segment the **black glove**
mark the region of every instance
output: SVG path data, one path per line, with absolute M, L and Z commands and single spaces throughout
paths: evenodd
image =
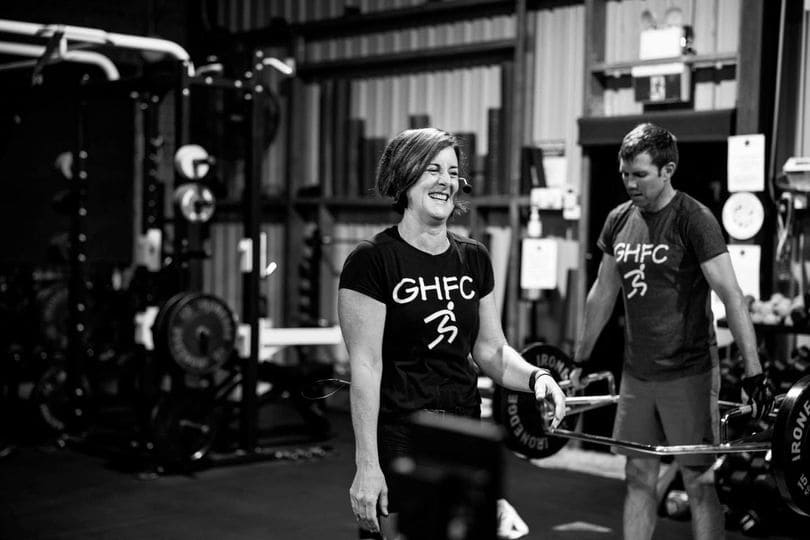
M 773 393 L 767 380 L 761 372 L 760 374 L 748 377 L 744 377 L 741 382 L 743 394 L 743 402 L 747 399 L 747 403 L 753 407 L 752 418 L 756 420 L 760 420 L 769 414 L 773 405 Z

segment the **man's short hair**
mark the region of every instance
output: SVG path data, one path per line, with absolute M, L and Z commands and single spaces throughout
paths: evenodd
M 621 160 L 631 161 L 641 154 L 646 152 L 650 155 L 652 163 L 660 169 L 669 162 L 674 163 L 677 167 L 679 156 L 676 137 L 670 131 L 651 123 L 643 123 L 638 125 L 624 136 L 618 155 Z

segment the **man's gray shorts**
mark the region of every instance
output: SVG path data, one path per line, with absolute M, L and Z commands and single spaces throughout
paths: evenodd
M 719 368 L 715 367 L 708 372 L 665 381 L 642 381 L 624 372 L 622 378 L 619 401 L 613 433 L 615 439 L 651 445 L 669 445 L 716 444 L 719 438 L 719 417 L 718 398 L 720 383 Z M 675 455 L 676 462 L 685 466 L 709 466 L 717 459 L 715 454 Z M 613 452 L 629 456 L 654 457 L 649 454 L 613 446 Z

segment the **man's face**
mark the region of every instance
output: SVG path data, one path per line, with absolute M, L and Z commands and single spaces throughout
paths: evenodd
M 621 158 L 619 171 L 626 191 L 635 205 L 645 211 L 658 211 L 669 202 L 667 196 L 670 192 L 670 186 L 671 176 L 674 171 L 674 164 L 670 162 L 660 168 L 653 164 L 649 152 L 642 152 L 629 161 Z

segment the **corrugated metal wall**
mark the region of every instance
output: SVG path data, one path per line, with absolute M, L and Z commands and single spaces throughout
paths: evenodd
M 567 182 L 576 189 L 580 186 L 581 150 L 578 144 L 577 120 L 583 113 L 585 85 L 585 4 L 549 2 L 550 7 L 529 11 L 526 99 L 527 125 L 522 143 L 561 149 L 567 161 Z M 487 110 L 501 106 L 501 70 L 498 65 L 393 76 L 352 79 L 350 91 L 350 117 L 364 120 L 365 137 L 388 138 L 408 126 L 409 115 L 428 115 L 432 125 L 456 132 L 475 133 L 479 157 L 488 150 Z M 661 24 L 670 9 L 680 10 L 683 23 L 694 28 L 694 47 L 699 55 L 736 54 L 739 36 L 740 0 L 606 0 L 605 64 L 634 62 L 638 57 L 642 14 L 646 9 Z M 516 35 L 515 16 L 501 16 L 307 43 L 304 53 L 307 63 L 512 38 Z M 346 8 L 357 8 L 364 13 L 421 5 L 425 0 L 230 0 L 219 4 L 219 24 L 235 32 L 265 27 L 276 16 L 295 23 L 340 17 Z M 296 149 L 306 156 L 300 186 L 321 182 L 319 130 L 322 84 L 314 82 L 304 86 L 308 114 L 304 148 Z M 736 89 L 733 70 L 719 69 L 702 69 L 696 74 L 695 109 L 714 109 L 735 107 Z M 608 116 L 642 113 L 642 106 L 634 100 L 629 77 L 605 78 L 604 111 Z M 279 192 L 284 186 L 286 142 L 282 136 L 267 150 L 264 177 L 265 192 Z M 222 288 L 225 297 L 239 303 L 234 291 L 239 282 L 225 275 L 231 268 L 224 262 L 211 265 L 210 283 Z M 383 224 L 368 224 L 356 231 L 357 225 L 336 225 L 335 237 L 360 239 Z M 216 242 L 227 254 L 232 254 L 239 235 L 222 224 Z M 281 76 L 267 69 L 267 85 L 276 89 Z M 283 236 L 279 228 L 272 232 L 271 243 L 283 247 Z M 332 263 L 339 268 L 346 254 L 334 250 Z M 287 53 L 281 49 L 265 51 L 277 57 Z
M 231 307 L 237 316 L 241 316 L 243 303 L 242 292 L 242 275 L 240 268 L 239 240 L 244 236 L 242 223 L 214 223 L 211 228 L 209 249 L 212 256 L 205 260 L 203 265 L 204 281 L 204 290 L 221 298 Z M 283 319 L 284 284 L 280 272 L 275 272 L 261 282 L 261 295 L 267 300 L 267 315 L 277 326 Z M 284 230 L 281 224 L 263 224 L 261 231 L 267 235 L 267 263 L 276 262 L 281 269 L 285 254 L 283 247 Z
M 364 137 L 387 139 L 408 126 L 410 115 L 427 115 L 432 125 L 454 132 L 475 133 L 478 156 L 482 159 L 488 145 L 487 110 L 501 107 L 501 70 L 499 66 L 484 66 L 470 68 L 392 76 L 352 79 L 349 117 L 364 120 Z M 314 62 L 465 44 L 515 38 L 516 29 L 514 16 L 500 16 L 476 20 L 307 43 L 304 52 L 305 61 Z M 346 7 L 358 6 L 363 13 L 422 4 L 424 0 L 306 1 L 277 0 L 269 2 L 234 0 L 221 3 L 218 23 L 232 31 L 242 31 L 267 26 L 273 17 L 282 17 L 292 23 L 339 17 Z M 205 267 L 207 289 L 221 296 L 239 311 L 241 307 L 241 275 L 238 271 L 237 245 L 241 234 L 241 224 L 217 224 L 212 230 L 211 251 L 214 257 Z M 303 148 L 295 150 L 305 155 L 303 177 L 296 180 L 299 186 L 322 183 L 321 152 L 319 137 L 323 82 L 311 82 L 304 87 L 307 115 Z M 380 223 L 353 224 L 336 223 L 332 235 L 335 243 L 324 248 L 324 267 L 336 275 L 349 252 L 359 240 L 369 237 L 387 225 Z M 266 151 L 263 175 L 263 191 L 276 194 L 283 189 L 285 174 L 284 165 L 287 141 L 281 134 Z M 268 278 L 265 288 L 271 299 L 281 294 L 281 275 Z M 283 247 L 284 238 L 281 226 L 272 226 L 269 231 L 271 245 Z M 277 88 L 281 77 L 269 68 L 264 74 L 268 88 Z M 284 319 L 279 304 L 270 301 L 269 316 L 278 322 Z M 325 317 L 336 320 L 336 304 L 322 306 Z M 268 48 L 266 55 L 285 56 L 286 50 Z M 282 103 L 282 134 L 286 132 L 286 104 Z M 334 354 L 339 361 L 344 356 L 337 347 Z M 242 171 L 237 171 L 236 183 L 241 184 Z M 570 126 L 576 125 L 572 116 Z

